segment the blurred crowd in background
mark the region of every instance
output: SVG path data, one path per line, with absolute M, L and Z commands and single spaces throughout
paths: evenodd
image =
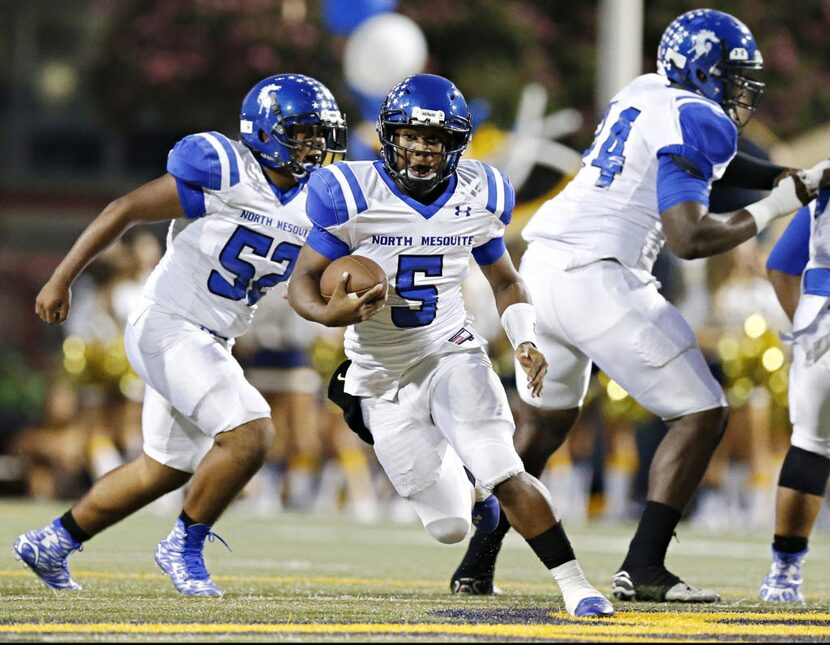
M 476 131 L 468 155 L 493 163 L 508 172 L 517 190 L 517 210 L 508 233 L 514 262 L 522 255 L 522 222 L 572 176 L 597 121 L 598 22 L 606 2 L 569 3 L 549 0 L 85 0 L 0 2 L 0 102 L 2 159 L 0 169 L 0 494 L 75 499 L 98 477 L 141 452 L 141 382 L 130 370 L 123 348 L 123 325 L 146 277 L 163 253 L 165 226 L 134 229 L 88 269 L 74 287 L 72 315 L 60 329 L 44 326 L 34 316 L 34 296 L 82 228 L 113 198 L 162 173 L 167 152 L 182 135 L 209 129 L 235 135 L 240 98 L 253 83 L 270 73 L 299 72 L 318 78 L 332 89 L 349 118 L 351 159 L 377 155 L 374 119 L 385 92 L 406 74 L 425 71 L 446 75 L 461 88 L 473 108 Z M 656 269 L 663 291 L 693 325 L 733 407 L 730 426 L 687 518 L 704 529 L 722 530 L 771 527 L 778 467 L 789 444 L 787 405 L 788 349 L 778 338 L 790 326 L 765 276 L 764 261 L 781 228 L 706 261 L 680 262 L 664 251 Z M 341 330 L 323 328 L 294 314 L 278 288 L 260 303 L 253 329 L 234 348 L 251 381 L 270 401 L 279 435 L 269 462 L 237 502 L 262 517 L 287 509 L 344 512 L 360 520 L 412 519 L 390 488 L 369 447 L 351 433 L 325 397 L 325 384 L 342 355 Z M 796 12 L 784 3 L 650 0 L 643 11 L 642 71 L 653 71 L 658 38 L 669 21 L 687 9 L 709 6 L 733 13 L 752 28 L 765 59 L 767 92 L 758 115 L 743 134 L 742 147 L 783 164 L 807 166 L 828 154 L 830 111 L 830 1 L 804 0 Z M 579 423 L 565 447 L 551 459 L 544 477 L 564 518 L 570 523 L 635 518 L 644 499 L 649 458 L 666 428 L 597 370 Z M 512 350 L 502 332 L 489 288 L 473 265 L 465 298 L 505 384 L 512 389 Z M 713 189 L 713 212 L 733 210 L 759 197 L 723 190 Z M 520 409 L 517 404 L 518 441 L 522 441 Z

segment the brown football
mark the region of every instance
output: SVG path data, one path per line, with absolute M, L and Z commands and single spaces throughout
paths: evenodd
M 382 268 L 375 262 L 367 257 L 356 255 L 347 255 L 337 259 L 327 266 L 321 277 L 320 284 L 321 295 L 326 301 L 330 299 L 343 273 L 348 272 L 350 276 L 346 284 L 346 292 L 358 296 L 362 295 L 367 291 L 379 283 L 383 283 L 385 288 L 388 283 L 386 275 Z

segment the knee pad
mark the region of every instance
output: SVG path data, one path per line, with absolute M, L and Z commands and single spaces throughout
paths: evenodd
M 830 472 L 830 458 L 797 447 L 792 445 L 786 456 L 780 473 L 778 486 L 788 488 L 804 493 L 824 497 Z
M 470 529 L 472 519 L 468 518 L 449 517 L 436 520 L 425 525 L 425 528 L 432 538 L 443 544 L 453 544 L 458 543 L 465 539 Z

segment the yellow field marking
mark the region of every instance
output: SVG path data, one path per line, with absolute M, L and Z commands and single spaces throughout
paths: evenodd
M 500 637 L 536 638 L 553 640 L 592 639 L 615 641 L 655 642 L 699 636 L 715 639 L 722 636 L 745 637 L 769 636 L 785 640 L 791 637 L 812 638 L 830 638 L 830 615 L 823 613 L 763 613 L 759 612 L 651 613 L 624 611 L 611 620 L 588 620 L 570 619 L 563 623 L 561 612 L 550 616 L 559 619 L 556 624 L 481 624 L 427 623 L 405 624 L 371 623 L 337 624 L 293 624 L 289 623 L 263 624 L 208 624 L 200 623 L 178 624 L 89 623 L 83 624 L 51 623 L 25 623 L 0 625 L 0 634 L 53 633 L 92 634 L 107 633 L 130 634 L 346 634 L 396 634 L 400 635 L 441 634 Z
M 447 583 L 443 581 L 384 579 L 371 579 L 351 577 L 309 576 L 267 576 L 245 575 L 212 575 L 213 580 L 224 582 L 239 582 L 269 584 L 286 584 L 293 585 L 302 583 L 328 585 L 363 586 L 378 586 L 432 588 L 439 587 L 443 588 Z M 162 572 L 134 573 L 123 573 L 80 570 L 73 570 L 73 577 L 112 580 L 159 580 Z M 550 583 L 506 583 L 501 586 L 507 589 L 519 589 L 555 592 L 555 587 Z M 27 569 L 18 570 L 0 570 L 0 578 L 25 578 L 34 575 Z

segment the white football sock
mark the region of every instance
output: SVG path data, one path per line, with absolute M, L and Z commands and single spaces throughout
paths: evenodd
M 602 594 L 592 587 L 585 577 L 577 560 L 573 560 L 549 570 L 559 586 L 565 603 L 566 609 L 570 615 L 573 615 L 579 602 L 588 597 L 601 597 Z

